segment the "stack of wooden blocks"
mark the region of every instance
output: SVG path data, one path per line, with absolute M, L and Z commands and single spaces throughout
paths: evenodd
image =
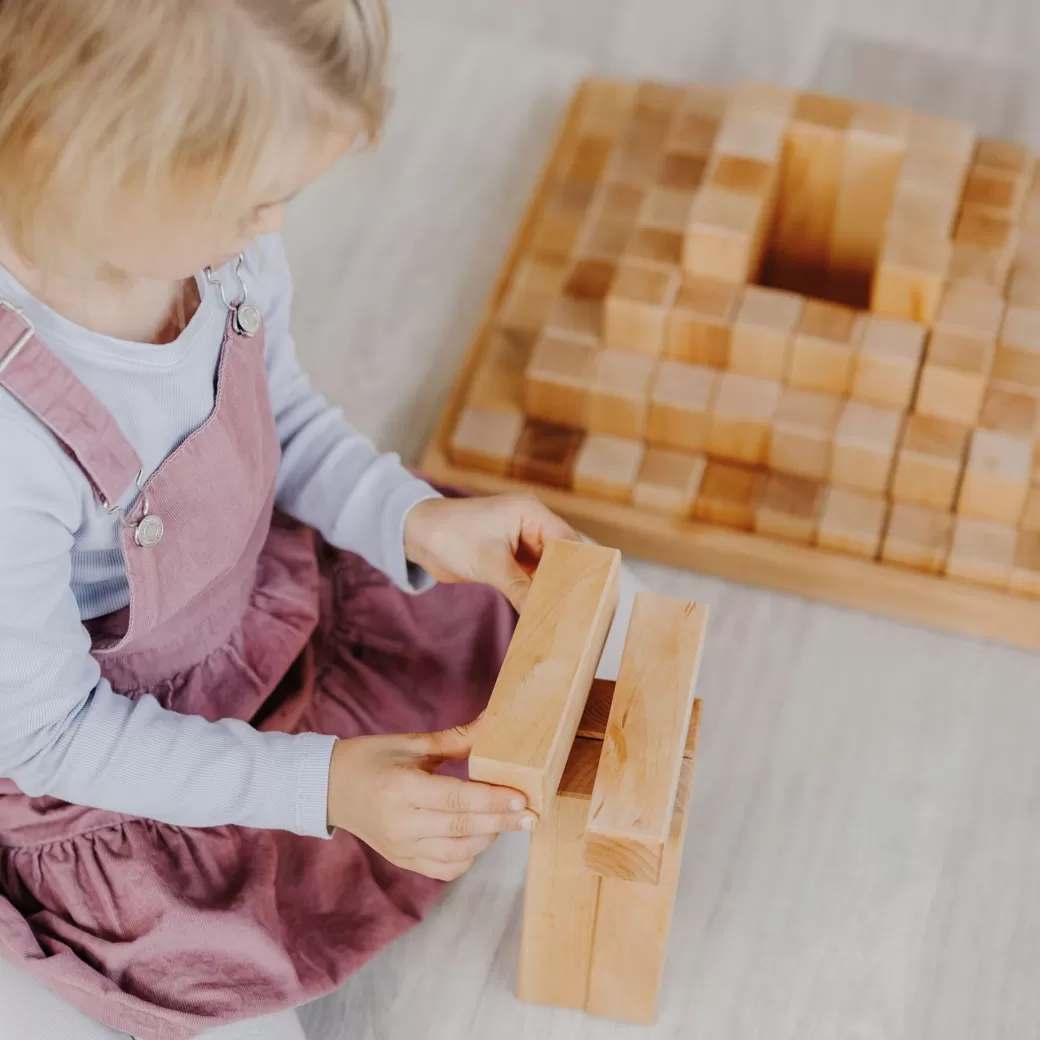
M 449 443 L 454 464 L 691 521 L 719 525 L 1040 597 L 1040 459 L 1036 450 L 1040 393 L 1040 183 L 1033 154 L 1017 144 L 979 139 L 970 125 L 888 107 L 749 83 L 730 89 L 602 82 L 587 86 L 500 305 Z
M 572 542 L 553 542 L 546 548 L 474 746 L 469 768 L 472 779 L 521 790 L 540 819 L 532 841 L 525 898 L 518 993 L 523 1000 L 644 1024 L 655 1019 L 687 824 L 699 714 L 695 691 L 706 621 L 706 608 L 646 594 L 637 595 L 616 684 L 592 681 L 619 596 L 620 555 L 614 550 Z

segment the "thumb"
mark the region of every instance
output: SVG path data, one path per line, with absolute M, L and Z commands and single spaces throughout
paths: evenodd
M 475 725 L 471 724 L 433 733 L 417 734 L 412 738 L 410 749 L 419 757 L 447 760 L 461 760 L 467 758 L 471 753 L 475 737 Z
M 518 613 L 522 612 L 530 591 L 532 578 L 530 574 L 523 569 L 512 554 L 507 552 L 498 587 L 501 592 L 505 595 Z

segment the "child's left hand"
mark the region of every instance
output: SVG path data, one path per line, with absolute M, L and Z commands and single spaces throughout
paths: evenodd
M 424 501 L 412 508 L 405 523 L 405 549 L 407 558 L 422 567 L 436 580 L 447 583 L 470 582 L 490 585 L 504 593 L 519 612 L 527 598 L 533 572 L 547 542 L 556 539 L 578 540 L 577 533 L 532 495 L 515 494 L 483 498 L 435 499 Z

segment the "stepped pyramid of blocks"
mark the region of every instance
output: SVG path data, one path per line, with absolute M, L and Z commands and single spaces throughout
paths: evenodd
M 885 106 L 747 82 L 731 89 L 602 82 L 588 84 L 558 153 L 467 390 L 450 442 L 453 464 L 669 515 L 681 521 L 719 525 L 1040 597 L 1040 458 L 1036 449 L 1040 394 L 1040 192 L 1035 155 L 1016 143 L 981 139 L 969 124 Z

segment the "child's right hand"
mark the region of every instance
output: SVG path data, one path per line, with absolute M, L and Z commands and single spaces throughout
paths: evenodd
M 439 775 L 433 772 L 446 761 L 467 758 L 473 746 L 473 727 L 462 727 L 440 733 L 359 737 L 338 741 L 333 750 L 329 791 L 329 825 L 349 831 L 394 864 L 439 880 L 452 881 L 466 872 L 502 831 L 534 829 L 535 815 L 525 811 L 525 797 L 517 791 Z

